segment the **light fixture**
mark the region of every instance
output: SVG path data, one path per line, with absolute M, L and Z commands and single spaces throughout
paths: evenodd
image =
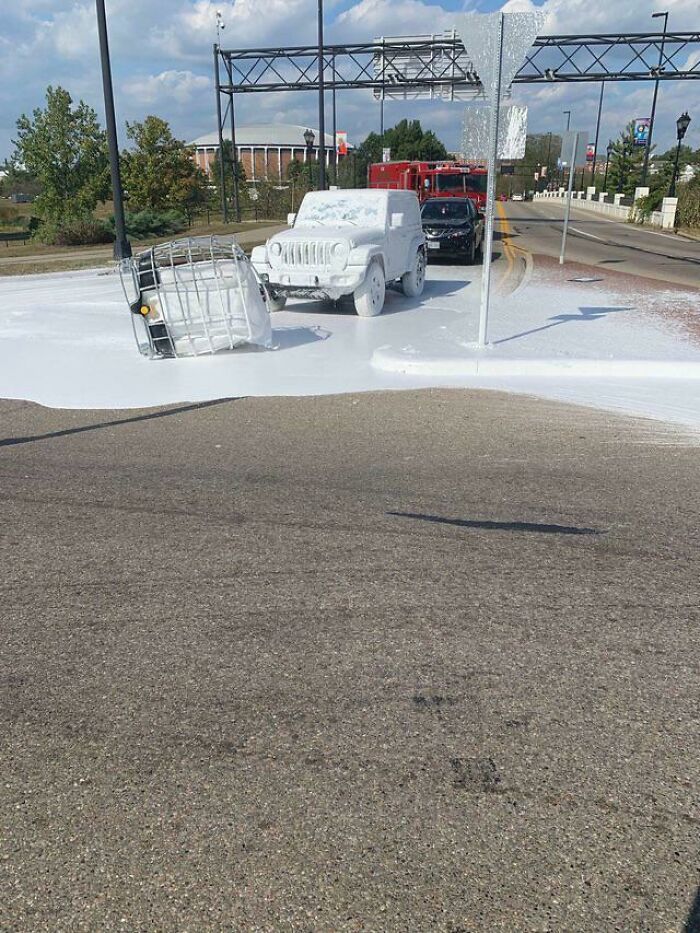
M 691 119 L 688 113 L 684 112 L 677 120 L 677 136 L 679 141 L 683 140 L 691 123 Z

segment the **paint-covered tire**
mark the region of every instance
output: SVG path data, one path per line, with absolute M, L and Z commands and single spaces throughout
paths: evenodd
M 283 310 L 287 301 L 287 296 L 283 295 L 279 295 L 267 289 L 267 305 L 269 312 L 275 312 Z
M 417 250 L 412 269 L 407 272 L 402 276 L 401 283 L 404 295 L 408 297 L 418 297 L 423 291 L 425 282 L 426 262 L 426 250 L 422 247 Z
M 357 315 L 363 317 L 372 317 L 381 314 L 384 305 L 386 285 L 384 271 L 379 261 L 375 259 L 369 265 L 364 281 L 353 293 L 354 303 Z

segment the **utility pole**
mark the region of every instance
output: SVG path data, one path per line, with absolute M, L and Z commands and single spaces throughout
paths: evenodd
M 595 186 L 595 177 L 596 173 L 599 139 L 601 121 L 605 88 L 605 79 L 601 83 L 601 88 L 597 120 L 594 147 L 594 156 L 592 168 L 592 173 L 591 184 Z
M 645 187 L 648 172 L 648 168 L 651 149 L 658 94 L 660 78 L 663 68 L 663 59 L 669 12 L 653 13 L 651 18 L 664 18 L 664 26 L 657 69 L 648 136 L 645 151 L 643 167 L 640 185 Z
M 107 133 L 114 206 L 115 229 L 114 258 L 120 260 L 130 257 L 132 253 L 131 246 L 127 237 L 126 230 L 119 157 L 119 151 L 108 40 L 105 6 L 104 0 L 96 0 L 96 6 L 103 84 Z
M 218 44 L 214 44 L 214 69 L 217 100 L 217 117 L 219 148 L 218 152 L 219 172 L 219 179 L 221 199 L 221 206 L 223 222 L 228 224 L 228 212 L 226 188 L 224 148 L 222 118 L 220 83 L 220 75 L 219 56 L 220 48 Z
M 324 43 L 323 20 L 323 0 L 318 0 L 318 72 L 319 94 L 319 133 L 320 137 L 318 150 L 319 168 L 319 190 L 326 190 L 326 176 L 325 165 L 326 155 L 325 132 L 325 98 L 324 75 Z

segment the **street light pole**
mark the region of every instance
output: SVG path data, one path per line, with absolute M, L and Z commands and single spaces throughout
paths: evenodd
M 666 12 L 652 14 L 652 18 L 664 18 L 664 26 L 657 69 L 648 136 L 645 151 L 641 182 L 641 186 L 645 186 L 648 172 L 648 168 L 651 149 L 660 78 L 663 66 L 663 60 L 665 41 L 666 37 L 669 13 Z
M 318 0 L 318 72 L 319 94 L 319 144 L 318 148 L 319 168 L 319 190 L 325 190 L 326 186 L 325 161 L 326 157 L 325 132 L 325 98 L 324 75 L 324 44 L 323 21 L 323 0 Z
M 607 156 L 606 160 L 605 173 L 603 188 L 604 192 L 607 192 L 607 186 L 609 165 L 611 156 L 613 151 L 613 146 L 612 141 L 609 141 L 606 154 Z
M 566 127 L 567 133 L 570 129 L 571 117 L 571 110 L 567 110 L 563 111 L 563 113 L 567 118 L 567 122 Z
M 691 120 L 690 115 L 686 112 L 681 115 L 677 121 L 677 137 L 678 139 L 674 165 L 673 175 L 669 192 L 669 197 L 675 197 L 681 146 Z
M 605 87 L 605 79 L 601 83 L 601 88 L 597 120 L 594 147 L 594 156 L 592 170 L 591 184 L 595 187 L 595 179 L 597 164 L 599 138 Z
M 114 257 L 117 261 L 132 256 L 131 246 L 127 237 L 124 211 L 123 194 L 120 171 L 119 152 L 110 61 L 105 5 L 104 0 L 96 0 L 96 7 L 102 72 L 107 134 L 114 205 L 115 230 Z

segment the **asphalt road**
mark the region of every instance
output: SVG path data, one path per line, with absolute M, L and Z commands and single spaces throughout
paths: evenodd
M 0 784 L 0 928 L 6 930 L 595 931 L 687 931 L 700 925 L 700 573 L 700 448 L 660 425 L 496 393 L 428 391 L 330 398 L 234 400 L 151 412 L 60 412 L 20 402 L 0 402 L 2 780 Z
M 665 232 L 652 231 L 630 224 L 616 222 L 593 214 L 589 210 L 573 207 L 567 246 L 567 259 L 580 263 L 679 285 L 700 288 L 700 240 L 694 241 Z M 504 205 L 511 230 L 512 242 L 536 255 L 542 255 L 558 259 L 561 245 L 564 211 L 563 203 L 555 199 L 522 203 L 510 202 Z

